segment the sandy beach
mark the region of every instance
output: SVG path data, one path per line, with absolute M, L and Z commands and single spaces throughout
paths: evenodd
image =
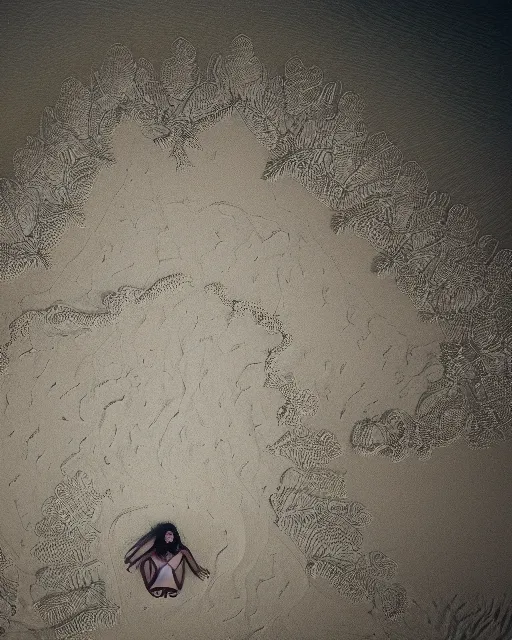
M 512 372 L 489 363 L 510 356 L 510 325 L 506 303 L 509 254 L 496 248 L 484 268 L 485 286 L 473 288 L 460 276 L 466 297 L 431 297 L 432 311 L 421 305 L 406 276 L 382 278 L 369 268 L 379 250 L 387 257 L 383 226 L 364 226 L 376 199 L 407 199 L 406 187 L 373 192 L 358 210 L 347 179 L 338 208 L 326 206 L 334 188 L 318 186 L 325 172 L 296 177 L 298 163 L 273 180 L 268 177 L 282 157 L 251 132 L 246 111 L 236 109 L 185 146 L 189 165 L 178 171 L 181 149 L 158 144 L 127 116 L 113 129 L 110 155 L 87 186 L 78 173 L 90 152 L 60 149 L 56 156 L 76 173 L 63 185 L 75 219 L 57 232 L 59 185 L 40 161 L 41 178 L 27 177 L 32 160 L 21 157 L 18 183 L 26 186 L 16 227 L 4 214 L 2 243 L 14 247 L 15 231 L 39 242 L 52 264 L 47 268 L 29 266 L 16 254 L 2 253 L 0 348 L 1 463 L 0 622 L 7 638 L 70 638 L 285 639 L 385 638 L 386 628 L 404 634 L 403 617 L 421 626 L 417 610 L 454 597 L 500 596 L 511 586 L 506 558 L 510 551 L 509 468 L 511 449 L 505 404 Z M 174 521 L 199 563 L 212 573 L 203 583 L 188 571 L 182 592 L 173 600 L 150 598 L 139 575 L 126 573 L 122 556 L 138 538 L 160 521 Z M 448 264 L 450 232 L 473 260 L 478 247 L 469 216 L 452 201 L 442 210 L 456 221 L 436 243 L 447 248 L 438 261 Z M 46 230 L 37 217 L 30 189 L 53 194 L 44 201 L 55 208 Z M 466 355 L 470 339 L 452 320 L 453 307 L 465 315 L 478 356 Z M 453 373 L 456 346 L 478 373 Z M 340 183 L 345 166 L 337 146 L 330 175 Z M 346 232 L 333 233 L 332 210 L 345 211 Z M 481 311 L 491 299 L 500 321 L 493 330 Z M 398 160 L 394 184 L 417 169 Z M 472 405 L 461 390 L 479 382 Z M 500 424 L 481 417 L 493 405 Z M 442 209 L 442 194 L 424 206 Z M 391 231 L 404 234 L 398 214 Z M 474 264 L 485 259 L 482 242 Z M 3 184 L 3 202 L 14 196 Z M 424 323 L 417 311 L 436 316 Z M 88 198 L 75 205 L 83 188 Z

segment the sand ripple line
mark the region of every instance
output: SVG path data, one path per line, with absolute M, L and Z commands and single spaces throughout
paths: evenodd
M 0 347 L 0 375 L 5 373 L 9 362 L 8 349 L 13 343 L 26 337 L 29 333 L 31 328 L 37 326 L 54 335 L 74 335 L 81 332 L 114 324 L 123 311 L 130 305 L 141 305 L 156 299 L 161 295 L 179 291 L 185 284 L 193 282 L 191 278 L 181 273 L 175 273 L 161 278 L 152 285 L 145 289 L 128 286 L 122 286 L 115 292 L 106 293 L 102 297 L 102 309 L 88 312 L 75 309 L 64 304 L 55 304 L 46 309 L 26 311 L 9 324 L 10 340 Z

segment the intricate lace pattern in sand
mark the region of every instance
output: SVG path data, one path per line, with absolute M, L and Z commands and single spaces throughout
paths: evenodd
M 84 472 L 77 472 L 74 477 L 69 477 L 58 484 L 53 495 L 46 500 L 42 507 L 43 519 L 36 524 L 35 533 L 43 539 L 32 550 L 33 554 L 43 565 L 36 574 L 36 585 L 46 589 L 48 593 L 34 602 L 34 607 L 47 626 L 43 631 L 43 638 L 68 639 L 104 627 L 115 626 L 119 607 L 107 598 L 104 581 L 100 578 L 92 576 L 90 568 L 96 564 L 96 559 L 91 557 L 91 546 L 99 534 L 92 524 L 97 507 L 105 496 L 95 489 L 89 477 Z
M 402 154 L 383 132 L 370 135 L 363 121 L 363 101 L 353 92 L 342 93 L 340 82 L 324 82 L 322 69 L 306 66 L 296 57 L 286 62 L 284 76 L 271 77 L 255 55 L 249 37 L 236 36 L 227 55 L 212 57 L 205 72 L 198 68 L 194 46 L 180 37 L 171 46 L 171 57 L 162 63 L 159 75 L 146 59 L 135 61 L 126 46 L 114 45 L 87 87 L 73 77 L 65 80 L 57 103 L 42 114 L 39 136 L 29 137 L 26 146 L 14 154 L 15 180 L 0 181 L 0 278 L 13 278 L 35 265 L 49 266 L 51 251 L 71 221 L 83 223 L 83 205 L 100 169 L 112 161 L 111 140 L 116 124 L 128 118 L 139 123 L 144 134 L 171 153 L 180 169 L 190 164 L 186 149 L 199 146 L 197 134 L 237 110 L 252 133 L 272 153 L 262 178 L 273 181 L 285 175 L 294 177 L 311 193 L 333 210 L 332 227 L 337 234 L 348 229 L 367 239 L 378 252 L 371 269 L 380 275 L 393 275 L 400 290 L 410 297 L 423 319 L 438 323 L 446 336 L 443 376 L 420 401 L 414 416 L 403 416 L 391 426 L 388 413 L 372 424 L 356 424 L 352 444 L 363 455 L 382 454 L 397 462 L 413 452 L 425 459 L 433 449 L 463 437 L 471 447 L 486 447 L 510 436 L 512 428 L 512 250 L 498 248 L 497 240 L 489 236 L 478 237 L 477 220 L 463 204 L 451 204 L 447 193 L 428 192 L 427 177 L 415 162 L 403 162 Z M 5 351 L 0 351 L 0 364 L 5 363 Z
M 278 423 L 291 428 L 275 443 L 267 447 L 270 452 L 290 458 L 300 469 L 288 469 L 282 476 L 277 492 L 270 496 L 270 502 L 276 515 L 276 524 L 296 543 L 308 560 L 306 571 L 312 577 L 323 576 L 344 596 L 356 601 L 366 599 L 381 607 L 386 618 L 393 620 L 403 615 L 407 602 L 405 589 L 400 585 L 387 583 L 396 574 L 397 564 L 380 552 L 359 553 L 363 540 L 361 528 L 370 522 L 371 516 L 362 504 L 347 499 L 342 474 L 325 468 L 329 462 L 342 454 L 343 449 L 332 432 L 322 430 L 316 433 L 307 428 L 303 421 L 304 416 L 312 416 L 318 411 L 318 399 L 309 389 L 299 390 L 292 375 L 283 376 L 277 367 L 276 354 L 284 351 L 292 342 L 292 337 L 285 330 L 278 316 L 269 314 L 261 306 L 229 298 L 225 287 L 219 283 L 207 285 L 206 290 L 219 296 L 223 303 L 231 308 L 231 316 L 250 314 L 256 323 L 271 333 L 281 333 L 281 343 L 270 350 L 265 362 L 265 386 L 277 388 L 286 401 L 277 413 Z

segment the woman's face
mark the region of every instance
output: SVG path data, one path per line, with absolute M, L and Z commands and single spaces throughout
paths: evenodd
M 173 532 L 169 530 L 169 531 L 166 532 L 164 537 L 165 543 L 169 543 L 173 542 L 174 538 L 174 536 Z

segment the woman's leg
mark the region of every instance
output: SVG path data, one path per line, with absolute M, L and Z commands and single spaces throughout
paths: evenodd
M 140 566 L 140 571 L 145 585 L 148 590 L 150 590 L 157 575 L 158 571 L 157 567 L 153 559 L 151 557 L 144 559 Z
M 182 553 L 178 552 L 168 563 L 173 571 L 175 581 L 178 589 L 181 590 L 184 581 L 185 571 L 185 561 Z

